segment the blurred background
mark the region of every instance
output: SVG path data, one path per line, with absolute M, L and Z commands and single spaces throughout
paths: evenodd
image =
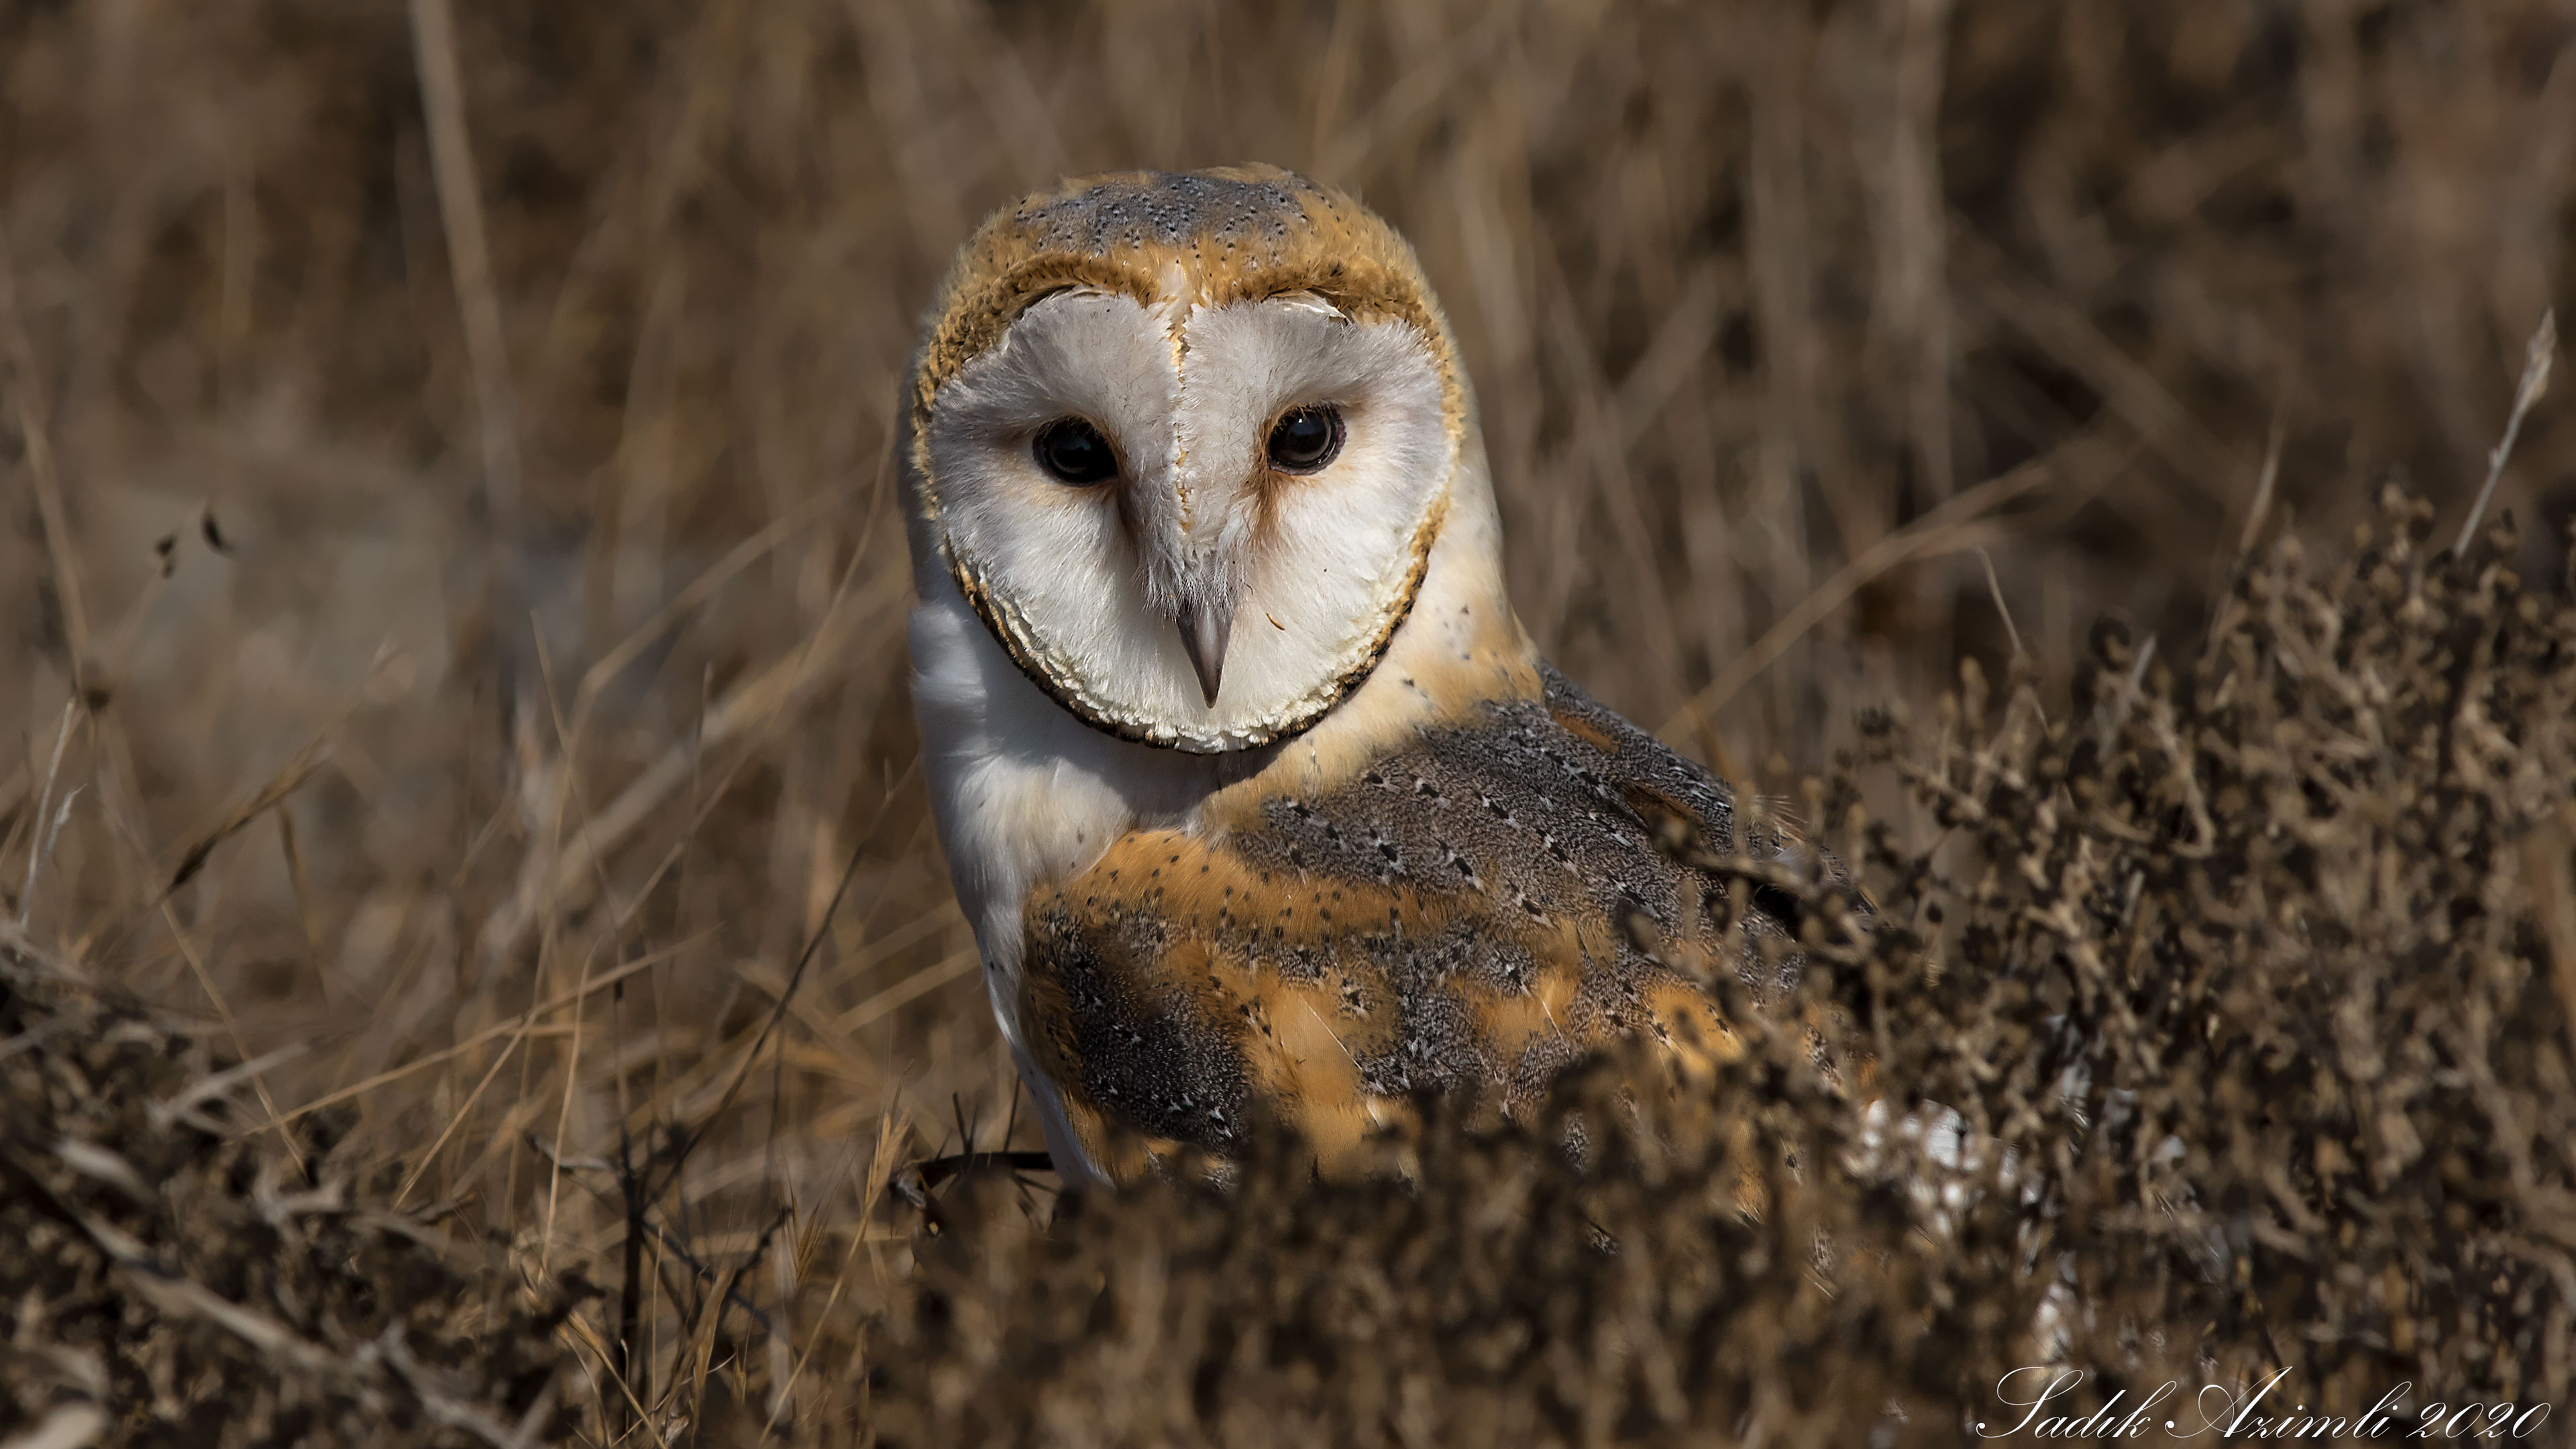
M 1411 237 L 1465 347 L 1494 464 L 1522 620 L 1577 681 L 1757 791 L 1790 794 L 1872 704 L 1929 705 L 1972 660 L 1991 679 L 2025 652 L 2053 709 L 2091 621 L 2109 613 L 2183 657 L 2239 543 L 2286 529 L 2335 551 L 2391 476 L 2465 519 L 2544 310 L 2576 295 L 2576 3 L 2326 0 L 1843 0 L 1837 4 L 762 0 L 526 6 L 479 0 L 20 0 L 0 13 L 0 917 L 94 977 L 233 1033 L 283 1116 L 311 1104 L 383 1153 L 395 1185 L 561 1269 L 620 1239 L 614 1158 L 705 1127 L 654 1212 L 706 1263 L 744 1252 L 784 1204 L 803 1244 L 896 1242 L 871 1207 L 893 1162 L 1003 1133 L 1014 1093 L 927 823 L 905 683 L 906 560 L 886 441 L 914 324 L 950 254 L 986 211 L 1069 172 L 1273 160 L 1355 193 Z M 2576 426 L 2547 401 L 2526 422 L 2494 502 L 2522 522 L 2524 574 L 2563 581 L 2576 498 Z

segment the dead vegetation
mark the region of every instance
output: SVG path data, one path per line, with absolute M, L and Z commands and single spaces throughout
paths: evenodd
M 0 807 L 9 1237 L 46 1246 L 1 1264 L 0 1440 L 103 1406 L 124 1442 L 269 1432 L 628 1441 L 1492 1441 L 1497 1438 L 1951 1442 L 1992 1375 L 2052 1354 L 2143 1385 L 2291 1367 L 2320 1403 L 2411 1381 L 2456 1397 L 2564 1398 L 2571 1302 L 2567 1004 L 2576 997 L 2567 543 L 2576 479 L 2563 406 L 2514 407 L 2532 325 L 2575 284 L 2576 20 L 2561 4 L 1958 4 L 1218 7 L 735 2 L 514 10 L 469 0 L 188 7 L 94 2 L 0 9 Z M 1572 1171 L 1548 1132 L 1435 1134 L 1405 1188 L 1315 1187 L 1281 1156 L 1221 1200 L 1175 1192 L 1036 1233 L 1047 1195 L 980 1172 L 940 1191 L 937 1241 L 888 1187 L 907 1162 L 1009 1141 L 1011 1086 L 927 830 L 902 683 L 903 543 L 880 459 L 915 309 L 980 211 L 1063 171 L 1271 158 L 1355 190 L 1415 238 L 1477 377 L 1523 618 L 1573 677 L 1806 817 L 1868 877 L 1883 925 L 1815 971 L 1893 1092 L 1958 1111 L 1983 1189 L 1925 1201 L 1901 1184 L 1958 1175 L 1805 1077 L 1783 1042 L 1627 1117 L 1603 1096 L 1634 1063 L 1568 1088 L 1599 1150 Z M 244 1061 L 188 1118 L 152 1112 Z M 2373 507 L 2392 472 L 2435 503 Z
M 512 1445 L 562 1427 L 559 1335 L 578 1281 L 514 1295 L 500 1263 L 412 1216 L 384 1211 L 392 1180 L 353 1169 L 328 1118 L 299 1133 L 290 1149 L 262 1131 L 248 1083 L 268 1062 L 223 1062 L 205 1040 L 73 976 L 17 938 L 0 938 L 0 1120 L 0 1238 L 11 1246 L 0 1280 L 12 1305 L 12 1334 L 0 1378 L 0 1427 L 15 1445 L 235 1443 Z

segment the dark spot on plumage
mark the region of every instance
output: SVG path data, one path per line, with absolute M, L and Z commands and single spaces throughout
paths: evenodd
M 1803 906 L 1795 894 L 1774 883 L 1764 882 L 1754 886 L 1750 893 L 1750 903 L 1753 909 L 1779 926 L 1785 936 L 1793 940 L 1799 938 L 1804 916 Z

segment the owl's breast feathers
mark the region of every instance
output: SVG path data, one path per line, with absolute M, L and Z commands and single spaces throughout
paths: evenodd
M 1724 886 L 1675 859 L 1667 844 L 1676 828 L 1719 856 L 1738 848 L 1731 790 L 1546 669 L 1543 697 L 1486 703 L 1453 724 L 1424 729 L 1334 787 L 1303 796 L 1254 788 L 1215 829 L 1138 831 L 1081 875 L 1035 893 L 1025 908 L 1020 1017 L 1038 1064 L 1062 1090 L 1070 1126 L 1108 1176 L 1125 1179 L 1183 1145 L 1227 1154 L 1265 1113 L 1301 1131 L 1327 1166 L 1355 1151 L 1372 1127 L 1406 1119 L 1415 1091 L 1472 1091 L 1509 1113 L 1533 1103 L 1563 1065 L 1613 1036 L 1643 1033 L 1703 1062 L 1739 1052 L 1734 1032 L 1688 965 L 1725 959 L 1712 905 Z M 1732 968 L 1755 1004 L 1778 993 L 1784 973 L 1740 952 Z M 1743 923 L 1753 935 L 1782 929 L 1757 913 Z

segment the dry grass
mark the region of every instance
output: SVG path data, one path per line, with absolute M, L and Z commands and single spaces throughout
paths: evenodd
M 2211 636 L 2242 541 L 2346 538 L 2392 470 L 2435 501 L 2446 541 L 2478 495 L 2543 309 L 2576 296 L 2576 15 L 2564 3 L 2067 5 L 1901 0 L 1852 5 L 1227 7 L 726 0 L 585 7 L 100 1 L 0 10 L 1 921 L 23 921 L 29 950 L 259 1071 L 231 1129 L 423 1211 L 533 1283 L 603 1284 L 564 1324 L 566 1433 L 644 1442 L 683 1423 L 835 1439 L 866 1424 L 861 1325 L 904 1304 L 911 1219 L 883 1205 L 894 1168 L 959 1141 L 998 1145 L 1014 1092 L 929 835 L 902 682 L 903 546 L 883 450 L 915 310 L 980 212 L 1064 171 L 1268 158 L 1356 191 L 1416 240 L 1478 379 L 1523 618 L 1569 674 L 1756 789 L 1791 795 L 1860 737 L 1857 706 L 1893 700 L 1926 717 L 1966 664 L 2035 683 L 2022 712 L 2076 730 L 2099 612 L 2183 661 Z M 2546 401 L 2525 418 L 2490 505 L 2525 522 L 2510 561 L 2538 590 L 2565 578 L 2576 434 Z M 1932 810 L 1882 779 L 1886 870 L 1939 837 Z M 2568 882 L 2535 868 L 2538 932 L 2571 931 Z M 1098 1225 L 1088 1254 L 1134 1246 Z

